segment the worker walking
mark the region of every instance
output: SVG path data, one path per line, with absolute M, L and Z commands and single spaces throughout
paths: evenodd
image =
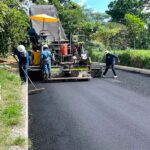
M 44 46 L 43 44 L 43 51 L 41 53 L 41 67 L 43 76 L 43 80 L 45 81 L 49 80 L 47 79 L 51 77 L 51 63 L 52 55 L 48 47 L 49 46 L 45 44 Z
M 107 50 L 105 52 L 106 56 L 105 54 L 105 59 L 106 67 L 104 72 L 103 75 L 104 78 L 109 68 L 111 67 L 112 71 L 114 75 L 114 78 L 117 78 L 118 77 L 115 70 L 114 66 L 117 60 L 117 62 L 120 62 L 118 57 L 117 56 L 112 54 Z
M 27 69 L 29 61 L 28 53 L 25 48 L 24 45 L 19 45 L 16 50 L 16 47 L 14 50 L 14 56 L 17 60 L 19 65 L 19 71 L 20 77 L 22 81 L 22 83 L 26 83 L 28 78 L 27 76 L 28 72 L 27 74 Z M 17 57 L 18 58 L 15 57 L 16 55 Z

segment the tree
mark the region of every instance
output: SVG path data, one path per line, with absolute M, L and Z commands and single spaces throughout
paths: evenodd
M 62 4 L 60 0 L 48 0 L 48 4 L 52 5 L 56 5 L 55 6 L 57 9 L 59 13 L 59 15 L 62 10 L 64 6 L 62 5 L 60 4 Z
M 145 6 L 150 7 L 150 1 L 148 0 L 140 0 L 140 4 L 143 6 Z
M 139 40 L 137 41 L 138 45 L 138 48 L 143 49 L 150 49 L 150 33 L 149 29 L 144 29 L 141 33 L 139 37 L 140 38 L 136 40 Z
M 109 15 L 105 13 L 95 12 L 91 9 L 87 8 L 89 9 L 83 7 L 84 11 L 83 11 L 85 15 L 86 19 L 86 21 L 98 22 L 102 23 L 109 19 L 111 17 Z
M 29 27 L 28 18 L 24 11 L 22 11 L 19 7 L 18 3 L 16 1 L 8 0 L 7 1 L 6 3 L 0 3 L 0 42 L 0 53 L 4 55 L 6 55 L 12 48 L 14 46 L 18 44 L 22 41 L 26 41 L 27 39 L 27 28 Z M 10 5 L 11 3 L 11 7 Z M 12 6 L 13 4 L 13 8 Z M 13 2 L 15 3 L 12 3 Z
M 130 38 L 129 33 L 126 27 L 125 27 L 122 29 L 115 35 L 110 38 L 110 45 L 111 49 L 115 49 L 114 50 L 118 49 L 121 50 L 119 49 L 123 50 L 128 49 L 126 48 L 130 47 L 131 43 L 130 45 Z
M 104 25 L 101 25 L 97 32 L 92 35 L 92 37 L 93 39 L 102 43 L 108 48 L 110 47 L 110 39 L 118 33 L 120 32 L 120 30 L 124 27 L 120 24 L 116 23 L 108 23 Z
M 85 36 L 90 38 L 92 34 L 94 34 L 99 28 L 101 24 L 98 22 L 84 21 L 85 22 L 81 22 L 79 26 L 80 27 L 80 31 L 82 31 L 82 32 Z
M 33 3 L 40 4 L 46 4 L 48 3 L 44 0 L 32 0 Z
M 110 2 L 110 4 L 108 6 L 109 10 L 105 12 L 108 14 L 112 17 L 112 21 L 116 22 L 120 22 L 124 23 L 124 20 L 125 14 L 130 13 L 134 15 L 139 16 L 141 15 L 141 10 L 139 6 L 139 0 L 117 0 Z
M 142 11 L 142 18 L 149 26 L 150 29 L 150 10 L 149 12 L 150 8 L 150 1 L 148 0 L 140 0 L 140 4 Z
M 130 14 L 126 14 L 125 16 L 126 24 L 127 27 L 131 37 L 131 39 L 133 42 L 133 47 L 136 48 L 136 39 L 139 39 L 140 34 L 144 29 L 144 27 L 145 23 L 139 18 L 135 16 Z
M 80 26 L 83 21 L 84 23 L 85 17 L 85 16 L 83 12 L 83 10 L 81 6 L 73 2 L 68 2 L 67 6 L 62 8 L 60 12 L 59 10 L 59 13 L 62 24 L 65 29 L 65 30 L 68 35 L 71 31 L 73 33 L 75 31 L 80 29 L 81 28 Z

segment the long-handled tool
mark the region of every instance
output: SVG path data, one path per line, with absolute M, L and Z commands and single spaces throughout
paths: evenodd
M 32 81 L 30 77 L 26 74 L 30 82 L 34 88 L 33 90 L 29 90 L 28 94 L 30 95 L 31 94 L 35 94 L 39 92 L 43 92 L 42 91 L 46 89 L 44 88 L 37 88 L 33 82 Z
M 31 79 L 23 68 L 24 67 L 20 66 L 23 71 L 27 77 L 34 88 L 33 90 L 29 90 L 28 94 L 30 95 L 31 94 L 35 94 L 43 91 L 44 90 L 46 89 L 44 88 L 37 88 L 34 83 L 33 83 Z M 18 64 L 19 66 L 19 63 L 16 57 L 14 55 L 14 57 Z

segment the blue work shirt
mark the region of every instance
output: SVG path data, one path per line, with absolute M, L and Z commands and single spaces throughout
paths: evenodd
M 107 65 L 112 65 L 116 63 L 117 60 L 118 62 L 118 57 L 112 54 L 109 53 L 107 54 L 106 55 L 105 61 Z
M 46 62 L 49 63 L 51 63 L 52 54 L 51 53 L 48 49 L 44 50 L 43 50 L 41 54 L 41 62 L 44 62 L 42 61 L 47 60 Z
M 27 51 L 25 54 L 25 55 L 17 50 L 18 49 L 14 49 L 13 54 L 17 56 L 19 60 L 19 65 L 24 66 L 29 64 L 29 56 Z

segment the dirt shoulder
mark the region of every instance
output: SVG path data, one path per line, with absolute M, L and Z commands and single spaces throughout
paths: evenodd
M 20 85 L 19 89 L 20 88 L 22 88 L 18 91 L 22 91 L 20 93 L 20 100 L 18 101 L 21 105 L 22 106 L 21 113 L 21 117 L 19 123 L 15 125 L 11 126 L 10 136 L 14 139 L 13 145 L 12 143 L 11 143 L 8 149 L 11 150 L 27 150 L 28 148 L 28 82 L 27 84 Z M 0 69 L 6 70 L 12 74 L 14 74 L 18 76 L 19 79 L 18 68 L 18 66 L 15 60 L 12 56 L 11 56 L 6 59 L 0 58 Z M 21 84 L 21 82 L 19 83 Z

